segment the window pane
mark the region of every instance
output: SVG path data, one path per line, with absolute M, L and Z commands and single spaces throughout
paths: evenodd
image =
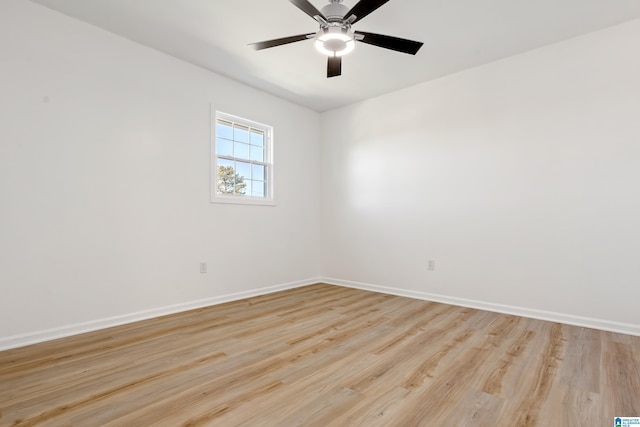
M 222 159 L 218 159 L 217 178 L 217 185 L 216 192 L 219 194 L 234 194 L 236 182 L 235 172 L 233 167 L 233 163 L 234 162 Z
M 252 173 L 251 178 L 255 180 L 265 180 L 265 167 L 261 165 L 257 165 L 253 164 L 252 167 Z
M 229 167 L 232 169 L 234 169 L 234 163 L 233 161 L 219 158 L 218 157 L 217 162 L 218 167 Z
M 236 141 L 248 143 L 249 141 L 249 130 L 247 127 L 239 125 L 235 125 L 234 128 L 234 138 L 232 138 Z
M 222 121 L 218 121 L 216 124 L 216 137 L 221 138 L 229 139 L 233 139 L 233 128 L 231 127 L 231 123 Z
M 252 188 L 252 181 L 250 180 L 245 180 L 239 185 L 243 185 L 245 187 L 241 190 L 245 191 L 243 193 L 239 193 L 241 194 L 249 196 L 253 195 L 252 194 L 251 190 Z
M 251 154 L 250 159 L 254 161 L 258 161 L 263 162 L 264 160 L 264 149 L 252 145 L 251 148 Z
M 236 162 L 236 173 L 240 176 L 244 178 L 246 180 L 250 179 L 251 175 L 251 165 L 250 163 L 242 162 Z
M 238 143 L 234 143 L 234 156 L 238 158 L 249 159 L 249 146 L 248 144 Z
M 252 145 L 256 145 L 262 147 L 264 146 L 264 133 L 254 130 L 251 131 L 250 142 Z
M 233 155 L 233 142 L 229 140 L 223 139 L 218 138 L 216 142 L 217 146 L 216 147 L 216 154 L 220 155 L 231 156 Z
M 235 194 L 238 195 L 246 195 L 247 193 L 247 183 L 243 181 L 239 180 L 236 180 L 235 185 Z
M 252 181 L 252 191 L 251 195 L 255 197 L 264 197 L 265 195 L 265 190 L 264 192 L 265 187 L 265 183 L 262 181 Z

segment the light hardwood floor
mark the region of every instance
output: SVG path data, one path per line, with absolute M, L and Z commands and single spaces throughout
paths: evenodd
M 640 416 L 640 338 L 584 328 L 327 285 L 318 284 L 44 343 L 0 353 L 0 425 L 33 426 L 287 426 L 572 426 L 589 427 L 612 426 L 614 416 Z

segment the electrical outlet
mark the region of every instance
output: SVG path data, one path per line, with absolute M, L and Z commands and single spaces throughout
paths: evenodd
M 204 274 L 207 273 L 207 263 L 205 262 L 201 262 L 200 265 L 200 274 Z
M 428 270 L 434 271 L 435 269 L 435 260 L 429 260 L 428 263 Z

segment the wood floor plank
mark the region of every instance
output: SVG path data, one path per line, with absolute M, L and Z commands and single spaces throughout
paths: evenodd
M 460 427 L 487 426 L 495 425 L 496 414 L 500 412 L 506 400 L 495 396 L 481 392 L 470 388 L 464 397 L 460 400 L 452 405 L 444 411 L 443 417 L 445 424 L 450 421 L 452 425 Z
M 602 348 L 602 335 L 600 331 L 586 328 L 568 328 L 567 347 L 562 365 L 561 376 L 561 380 L 574 388 L 585 392 L 600 393 L 600 371 Z
M 0 426 L 72 426 L 76 427 L 165 426 L 422 426 L 449 425 L 475 427 L 494 426 L 542 426 L 585 427 L 611 425 L 614 416 L 640 416 L 640 337 L 631 336 L 341 287 L 317 284 L 143 321 L 40 344 L 0 352 Z
M 630 344 L 624 344 L 617 340 L 604 339 L 603 344 L 601 379 L 603 384 L 602 397 L 605 402 L 603 416 L 612 419 L 616 416 L 640 417 L 640 402 L 640 364 L 637 357 L 639 348 L 635 348 Z
M 343 426 L 362 427 L 377 427 L 388 426 L 404 417 L 401 412 L 400 403 L 412 392 L 401 387 L 394 387 L 386 390 L 384 394 L 376 395 L 371 398 L 365 398 L 355 404 L 346 412 L 341 417 L 337 417 L 327 423 L 327 427 L 339 427 Z

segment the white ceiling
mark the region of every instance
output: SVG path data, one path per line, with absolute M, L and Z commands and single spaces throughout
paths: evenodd
M 31 0 L 158 50 L 315 110 L 324 111 L 426 81 L 640 17 L 640 0 L 392 0 L 354 25 L 354 29 L 422 41 L 424 45 L 416 57 L 360 43 L 354 52 L 343 59 L 342 76 L 326 79 L 326 58 L 314 50 L 311 40 L 259 51 L 247 47 L 249 43 L 317 31 L 317 23 L 286 0 Z M 319 9 L 326 4 L 326 0 L 309 0 Z M 347 7 L 353 6 L 357 0 L 343 0 Z

